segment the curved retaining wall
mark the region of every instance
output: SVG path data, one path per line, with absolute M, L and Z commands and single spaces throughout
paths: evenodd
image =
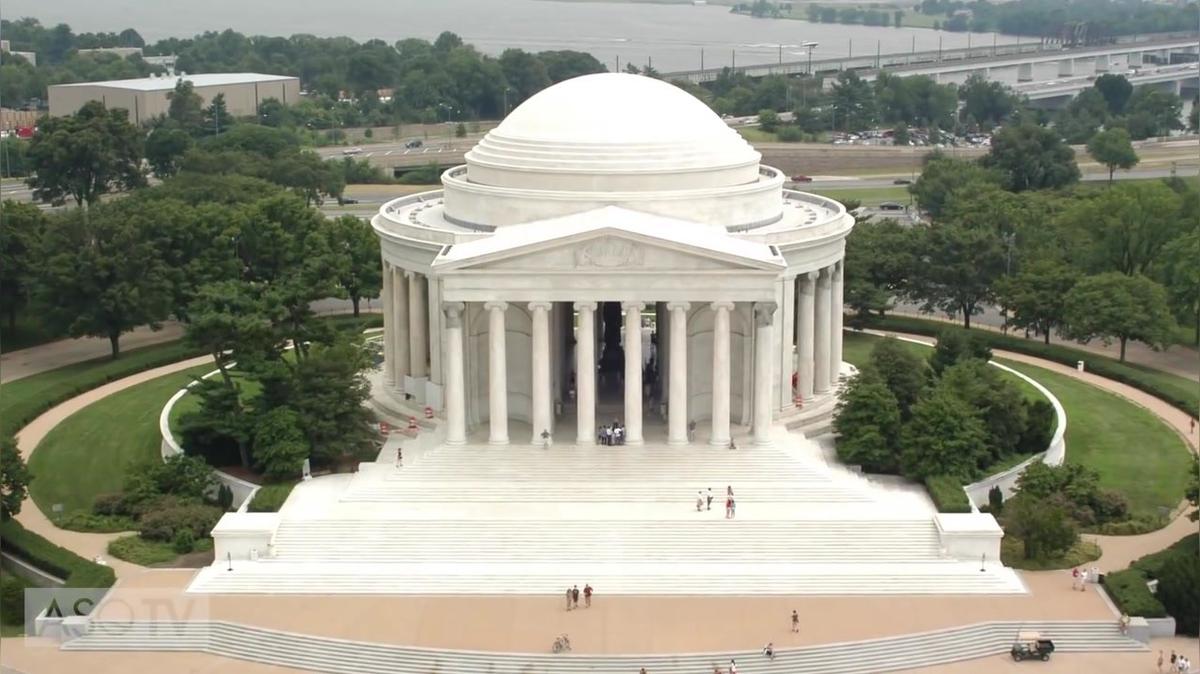
M 965 486 L 964 489 L 974 509 L 988 502 L 988 492 L 995 486 L 999 486 L 1007 499 L 1015 492 L 1016 482 L 1027 467 L 1036 461 L 1041 461 L 1052 466 L 1061 465 L 1065 460 L 1065 434 L 1067 426 L 1067 416 L 1061 403 L 1049 390 L 1036 380 L 1012 368 L 990 360 L 988 364 L 1016 376 L 1030 384 L 1046 397 L 1054 409 L 1056 417 L 1056 429 L 1046 450 L 1031 457 L 1016 466 Z M 876 330 L 862 330 L 863 333 L 882 337 L 891 336 L 898 340 L 930 347 L 934 346 L 929 342 L 906 337 L 891 335 Z
M 189 392 L 196 382 L 192 382 L 175 393 L 168 401 L 161 412 L 159 422 L 161 441 L 161 455 L 164 461 L 172 456 L 183 455 L 183 450 L 174 437 L 170 427 L 170 414 L 175 404 Z M 240 511 L 244 511 L 254 493 L 258 489 L 258 485 L 252 483 L 219 470 L 214 470 L 214 474 L 217 480 L 231 489 L 234 497 L 233 501 Z M 214 370 L 202 376 L 205 380 L 218 374 L 220 370 Z

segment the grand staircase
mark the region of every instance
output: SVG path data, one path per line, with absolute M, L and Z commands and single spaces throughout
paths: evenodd
M 1020 630 L 1037 630 L 1055 641 L 1057 654 L 1080 652 L 1145 652 L 1145 646 L 1120 634 L 1116 621 L 1038 622 L 997 621 L 887 638 L 778 650 L 773 661 L 756 652 L 743 651 L 668 655 L 562 655 L 439 650 L 367 643 L 299 634 L 222 621 L 105 622 L 93 620 L 87 634 L 65 643 L 63 649 L 75 651 L 195 651 L 247 661 L 325 672 L 353 674 L 484 674 L 547 674 L 596 673 L 628 674 L 642 667 L 655 674 L 692 674 L 711 671 L 713 662 L 726 665 L 734 658 L 743 674 L 859 674 L 924 668 L 951 662 L 1004 655 Z

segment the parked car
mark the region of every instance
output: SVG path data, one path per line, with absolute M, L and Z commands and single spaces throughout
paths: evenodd
M 812 177 L 805 175 L 796 175 L 791 177 L 791 182 L 804 183 L 808 183 L 813 181 Z
M 361 147 L 351 147 L 343 150 L 342 153 L 344 155 L 357 155 L 362 153 L 363 151 Z
M 893 185 L 908 185 L 912 183 L 910 179 L 898 178 L 893 181 Z
M 423 146 L 423 141 L 420 139 L 411 139 L 405 143 L 405 148 L 411 149 L 415 148 L 419 148 Z
M 358 204 L 360 200 L 353 198 L 342 197 L 338 199 L 339 206 L 340 205 Z

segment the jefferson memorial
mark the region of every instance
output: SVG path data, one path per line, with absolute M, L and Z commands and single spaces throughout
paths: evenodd
M 382 245 L 384 323 L 381 366 L 370 373 L 373 409 L 386 436 L 378 456 L 351 473 L 316 476 L 297 485 L 278 513 L 227 513 L 213 530 L 216 562 L 192 578 L 189 592 L 224 594 L 562 595 L 564 588 L 590 583 L 607 595 L 1022 594 L 1023 580 L 999 561 L 1001 530 L 988 513 L 939 514 L 919 486 L 868 477 L 836 461 L 830 427 L 838 390 L 854 370 L 842 362 L 843 255 L 854 221 L 836 201 L 784 188 L 786 178 L 700 101 L 670 83 L 628 74 L 596 74 L 560 82 L 525 101 L 442 176 L 442 189 L 398 198 L 384 205 L 372 221 Z M 619 447 L 597 442 L 606 426 L 623 429 Z

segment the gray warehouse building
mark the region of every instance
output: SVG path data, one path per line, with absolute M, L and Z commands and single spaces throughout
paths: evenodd
M 126 108 L 133 123 L 139 124 L 166 113 L 169 106 L 168 94 L 174 90 L 177 80 L 189 80 L 206 106 L 217 94 L 224 94 L 227 111 L 235 117 L 256 115 L 260 102 L 272 97 L 288 105 L 299 101 L 300 85 L 297 77 L 250 73 L 216 73 L 192 75 L 150 77 L 134 79 L 52 85 L 48 87 L 49 111 L 52 116 L 64 116 L 73 114 L 89 101 L 97 100 L 103 102 L 107 108 Z

